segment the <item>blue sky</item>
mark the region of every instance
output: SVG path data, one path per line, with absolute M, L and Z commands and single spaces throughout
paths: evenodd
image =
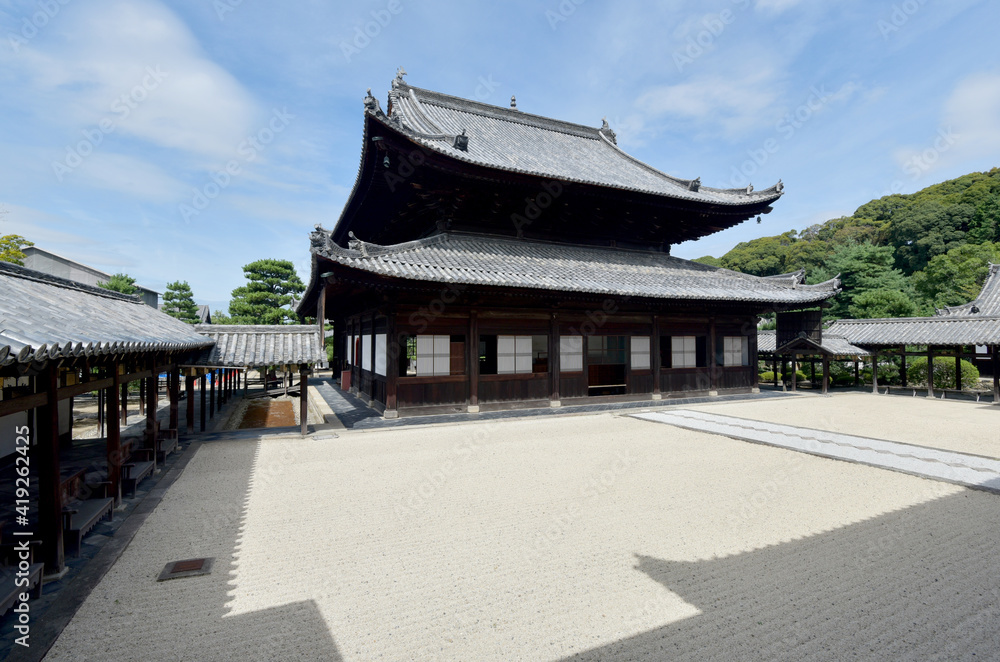
M 1000 165 L 1000 63 L 995 46 L 1000 4 L 984 0 L 937 0 L 807 2 L 803 0 L 628 1 L 442 2 L 399 0 L 267 3 L 260 0 L 40 0 L 0 0 L 0 209 L 5 209 L 0 234 L 21 233 L 41 247 L 110 272 L 124 271 L 161 293 L 169 280 L 188 280 L 199 302 L 224 308 L 234 287 L 243 284 L 242 265 L 265 256 L 292 260 L 304 280 L 309 274 L 308 233 L 316 223 L 332 228 L 354 183 L 360 159 L 363 99 L 367 87 L 383 100 L 398 66 L 405 66 L 410 84 L 504 106 L 515 93 L 521 110 L 598 127 L 606 115 L 623 149 L 667 173 L 721 187 L 786 183 L 786 192 L 770 215 L 708 238 L 673 247 L 679 257 L 719 256 L 740 241 L 799 228 L 853 212 L 859 205 L 892 191 L 908 193 L 947 178 Z

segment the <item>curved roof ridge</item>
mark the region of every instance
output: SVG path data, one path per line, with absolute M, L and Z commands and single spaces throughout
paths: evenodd
M 82 292 L 111 299 L 116 299 L 131 303 L 145 305 L 139 295 L 132 295 L 94 286 L 27 268 L 17 264 L 0 261 L 0 274 L 5 273 L 13 277 Z
M 481 115 L 504 121 L 541 128 L 595 140 L 600 137 L 600 128 L 547 117 L 483 102 L 463 98 L 409 85 L 404 81 L 399 84 L 395 91 L 405 90 L 411 99 L 416 100 L 418 104 L 428 103 L 447 107 L 457 110 Z
M 956 306 L 946 306 L 941 309 L 936 309 L 935 316 L 952 318 L 968 316 L 993 317 L 1000 316 L 1000 264 L 995 264 L 988 262 L 987 276 L 978 296 L 970 302 Z

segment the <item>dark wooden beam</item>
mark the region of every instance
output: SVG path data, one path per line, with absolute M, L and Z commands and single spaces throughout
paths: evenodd
M 38 424 L 36 428 L 38 435 L 37 445 L 39 461 L 38 471 L 39 479 L 39 523 L 46 571 L 51 574 L 61 573 L 65 563 L 62 522 L 63 518 L 58 433 L 59 418 L 58 409 L 58 379 L 57 368 L 53 362 L 37 380 L 44 387 L 45 405 L 38 414 Z
M 549 340 L 549 367 L 551 383 L 550 386 L 550 403 L 560 402 L 561 356 L 559 325 L 559 313 L 553 312 L 551 316 Z M 476 364 L 476 377 L 478 382 L 478 341 L 475 346 L 477 359 Z
M 305 437 L 308 433 L 308 380 L 309 368 L 303 364 L 300 368 L 300 421 L 301 435 Z
M 934 397 L 933 375 L 933 364 L 934 354 L 932 346 L 928 345 L 927 350 L 927 397 L 932 398 Z
M 111 366 L 112 376 L 112 384 L 106 389 L 107 423 L 106 447 L 107 453 L 108 479 L 111 484 L 110 489 L 111 494 L 117 505 L 121 500 L 121 470 L 124 459 L 121 448 L 120 437 L 121 426 L 119 416 L 119 399 L 120 385 L 117 364 Z
M 200 431 L 205 433 L 206 425 L 207 404 L 206 399 L 206 375 L 202 374 L 199 378 L 200 386 L 200 396 L 201 400 L 200 413 Z
M 195 422 L 195 414 L 194 410 L 195 406 L 194 400 L 195 386 L 195 377 L 189 375 L 185 377 L 186 405 L 186 432 L 189 434 L 193 433 Z

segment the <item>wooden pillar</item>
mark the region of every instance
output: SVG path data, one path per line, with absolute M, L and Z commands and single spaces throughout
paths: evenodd
M 993 405 L 1000 405 L 1000 346 L 994 345 L 991 349 L 992 358 L 991 358 L 993 378 Z
M 962 389 L 962 379 L 961 356 L 961 348 L 958 348 L 955 358 L 956 386 L 956 390 L 961 391 Z
M 816 374 L 815 370 L 816 366 L 815 358 L 810 356 L 810 369 L 812 389 L 814 387 L 816 379 Z
M 709 345 L 708 349 L 709 353 L 708 361 L 710 377 L 710 394 L 717 394 L 717 383 L 716 348 L 716 324 L 714 318 L 710 318 L 710 324 Z
M 798 362 L 796 353 L 792 353 L 791 357 L 791 373 L 792 377 L 791 386 L 791 391 L 795 392 L 797 389 L 797 366 Z
M 901 383 L 904 388 L 908 386 L 907 373 L 907 367 L 906 363 L 907 359 L 905 346 L 902 347 L 900 352 L 901 358 Z
M 51 574 L 62 572 L 65 560 L 63 542 L 62 511 L 63 505 L 62 500 L 58 432 L 59 426 L 58 403 L 58 372 L 54 363 L 50 362 L 43 374 L 36 378 L 38 383 L 46 390 L 46 404 L 38 412 L 38 433 L 37 446 L 39 462 L 38 471 L 39 479 L 39 528 L 43 545 L 44 562 L 46 571 Z
M 326 347 L 325 324 L 326 315 L 325 311 L 326 305 L 326 288 L 327 282 L 324 277 L 321 281 L 323 286 L 318 295 L 317 306 L 317 320 L 319 336 L 319 346 L 326 357 Z M 387 350 L 394 337 L 387 332 Z M 394 311 L 390 311 L 390 317 L 394 317 Z M 330 362 L 331 370 L 333 367 L 333 361 L 331 358 Z M 389 370 L 388 361 L 387 361 L 387 378 Z
M 210 396 L 209 417 L 214 418 L 216 403 L 216 387 L 217 371 L 213 371 L 209 373 L 210 389 Z
M 105 437 L 105 388 L 98 391 L 98 428 L 99 437 Z M 70 440 L 72 440 L 72 427 L 73 417 L 72 413 L 73 405 L 72 406 L 73 399 L 70 397 L 70 414 L 69 418 L 70 426 Z
M 300 419 L 301 435 L 304 436 L 308 434 L 308 381 L 309 367 L 302 365 L 299 372 L 300 380 Z
M 401 362 L 405 359 L 406 353 L 405 338 L 401 339 L 397 334 L 396 317 L 395 307 L 389 310 L 387 317 L 386 335 L 387 339 L 386 380 L 386 406 L 384 414 L 385 418 L 393 418 L 398 417 L 398 410 L 397 387 Z M 478 361 L 472 362 L 478 367 Z M 337 374 L 334 370 L 333 377 Z M 331 366 L 335 365 L 331 360 Z M 321 300 L 325 299 L 321 295 Z M 470 339 L 469 344 L 473 344 Z
M 860 384 L 860 357 L 855 357 L 854 366 L 854 374 L 855 372 L 854 385 L 856 389 Z
M 155 361 L 151 369 L 152 375 L 145 380 L 146 384 L 145 388 L 146 396 L 146 430 L 150 445 L 153 450 L 153 457 L 154 471 L 156 467 L 158 450 L 159 446 L 155 423 L 156 419 L 158 388 L 158 377 L 156 370 Z
M 139 379 L 139 410 L 140 416 L 145 416 L 146 412 L 145 410 L 147 397 L 146 393 L 148 384 L 146 379 Z
M 169 428 L 175 430 L 179 429 L 179 392 L 180 376 L 178 366 L 173 366 L 168 373 L 169 420 Z
M 199 379 L 200 385 L 200 431 L 205 433 L 206 427 L 206 415 L 207 411 L 206 392 L 206 375 L 202 374 Z
M 550 394 L 550 407 L 557 404 L 561 405 L 560 385 L 561 375 L 561 351 L 558 313 L 553 312 L 550 319 L 549 350 Z
M 121 500 L 121 489 L 120 482 L 123 460 L 120 439 L 120 422 L 118 416 L 119 405 L 118 398 L 120 383 L 120 377 L 117 363 L 113 363 L 111 367 L 113 384 L 107 389 L 106 403 L 107 413 L 107 424 L 106 451 L 108 471 L 108 479 L 111 484 L 110 493 L 115 500 L 116 506 Z
M 829 356 L 825 355 L 822 358 L 822 371 L 823 375 L 822 382 L 822 394 L 827 396 L 829 388 Z
M 934 398 L 933 373 L 933 350 L 931 345 L 927 345 L 927 350 L 927 398 Z
M 469 362 L 468 367 L 469 411 L 474 413 L 479 411 L 479 400 L 478 396 L 479 378 L 479 342 L 478 319 L 478 311 L 472 309 L 469 314 L 468 341 L 468 352 Z
M 773 384 L 775 388 L 777 388 L 779 379 L 778 374 L 779 374 L 778 367 L 778 359 L 775 353 L 772 357 L 772 364 Z M 783 362 L 782 365 L 783 368 Z
M 872 380 L 873 394 L 878 394 L 878 389 L 877 375 L 878 357 L 877 352 L 873 352 L 872 355 Z
M 788 374 L 787 369 L 787 357 L 784 355 L 782 355 L 781 360 L 781 370 L 782 377 L 781 379 L 783 385 L 787 379 Z M 776 384 L 777 387 L 777 381 Z
M 662 399 L 661 384 L 662 356 L 660 320 L 658 316 L 654 315 L 652 319 L 652 336 L 650 345 L 651 353 L 651 364 L 653 375 L 653 395 L 652 399 L 657 400 Z
M 127 426 L 127 409 L 128 387 L 128 383 L 122 383 L 121 386 L 121 425 L 123 426 Z
M 185 376 L 186 405 L 186 431 L 189 435 L 194 432 L 195 418 L 194 406 L 195 376 Z

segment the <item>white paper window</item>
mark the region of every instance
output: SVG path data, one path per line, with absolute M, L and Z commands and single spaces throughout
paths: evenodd
M 583 336 L 560 336 L 560 368 L 562 372 L 578 372 L 583 370 Z
M 371 362 L 372 336 L 370 334 L 362 336 L 362 350 L 361 365 L 363 370 L 370 371 L 372 367 Z
M 650 336 L 633 336 L 631 339 L 631 368 L 641 370 L 650 369 L 651 365 L 650 360 Z
M 497 374 L 519 374 L 532 373 L 532 336 L 502 336 L 498 337 L 497 354 Z
M 693 336 L 671 336 L 672 368 L 691 368 L 696 367 L 696 338 Z
M 347 342 L 346 359 L 348 365 L 354 365 L 354 336 L 352 335 L 347 336 Z
M 723 366 L 743 366 L 749 364 L 749 353 L 748 338 L 745 336 L 727 336 L 723 338 Z
M 387 338 L 386 334 L 376 334 L 375 339 L 375 374 L 377 375 L 386 376 L 387 354 L 387 349 L 386 342 Z
M 416 375 L 421 376 L 438 376 L 450 374 L 450 354 L 451 350 L 450 335 L 417 335 L 417 342 Z

